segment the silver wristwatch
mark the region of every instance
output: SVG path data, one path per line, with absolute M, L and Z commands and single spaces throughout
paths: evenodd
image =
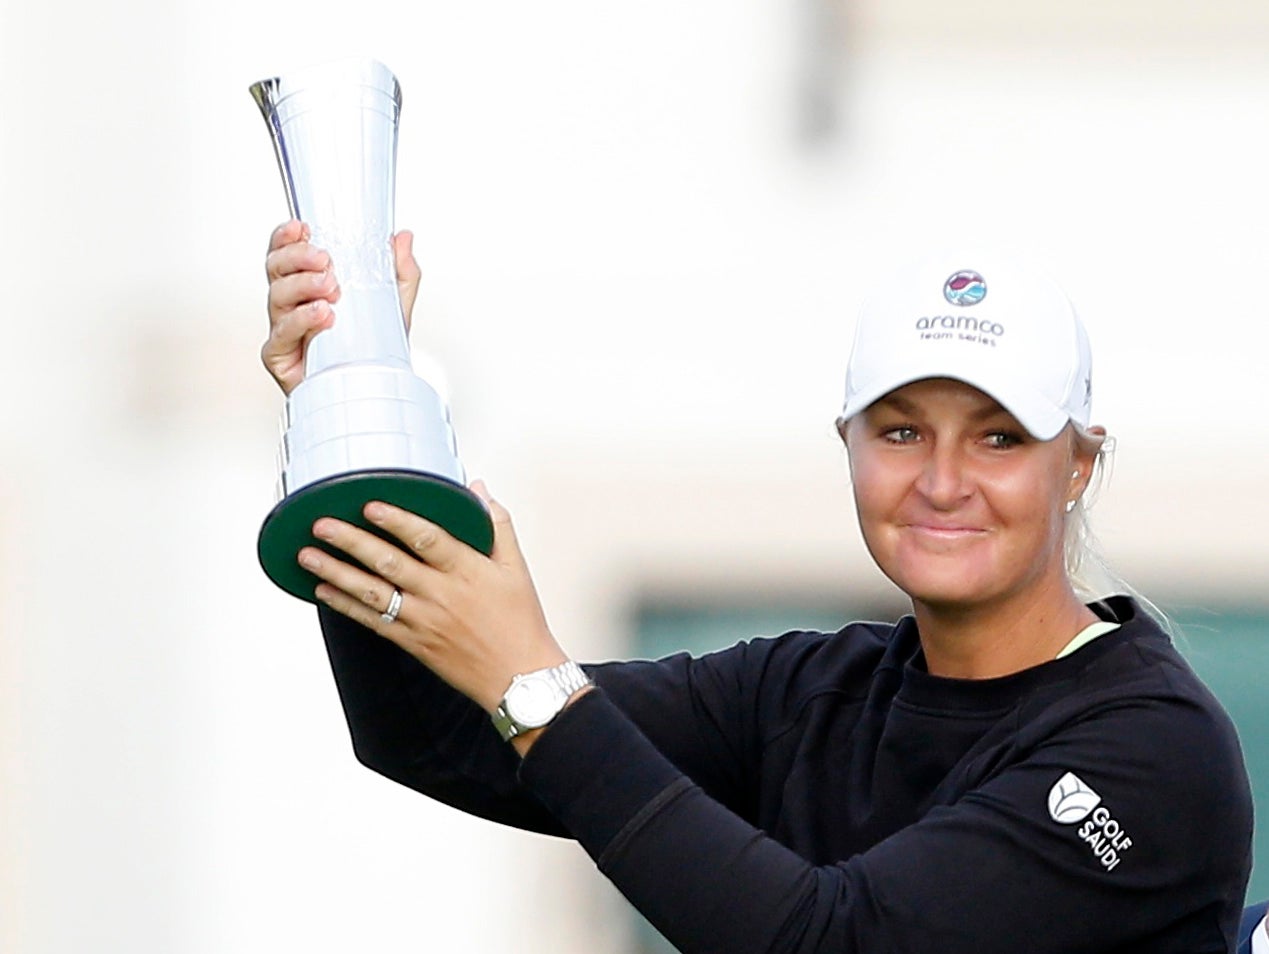
M 514 676 L 511 684 L 491 719 L 503 739 L 507 741 L 526 731 L 547 725 L 561 712 L 572 695 L 593 682 L 575 662 L 569 661 L 554 667 Z

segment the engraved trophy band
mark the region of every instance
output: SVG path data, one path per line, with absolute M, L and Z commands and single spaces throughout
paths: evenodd
M 361 510 L 369 500 L 382 500 L 421 515 L 485 554 L 492 550 L 492 526 L 485 505 L 467 488 L 446 404 L 436 391 L 412 370 L 392 252 L 397 137 L 401 98 L 398 80 L 385 66 L 372 60 L 352 59 L 306 69 L 254 84 L 250 90 L 268 125 L 292 217 L 309 224 L 312 244 L 329 252 L 340 288 L 333 325 L 312 337 L 306 347 L 304 377 L 286 399 L 279 453 L 278 503 L 263 522 L 257 550 L 265 573 L 284 590 L 313 603 L 317 578 L 296 564 L 297 552 L 305 545 L 318 546 L 346 561 L 350 557 L 311 537 L 312 522 L 323 516 L 334 516 L 399 543 L 367 522 Z

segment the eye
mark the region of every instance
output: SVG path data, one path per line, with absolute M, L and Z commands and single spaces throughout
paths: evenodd
M 1007 449 L 1025 443 L 1026 437 L 1019 432 L 1004 430 L 990 432 L 984 436 L 984 443 L 994 449 Z
M 907 425 L 885 429 L 882 434 L 883 438 L 890 443 L 899 444 L 905 444 L 915 442 L 918 438 L 918 433 L 914 427 Z

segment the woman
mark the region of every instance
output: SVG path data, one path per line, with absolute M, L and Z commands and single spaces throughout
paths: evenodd
M 840 421 L 863 537 L 878 566 L 911 598 L 913 613 L 896 624 L 853 623 L 834 634 L 795 632 L 705 656 L 576 667 L 549 631 L 506 512 L 476 483 L 496 522 L 495 546 L 488 560 L 417 516 L 373 502 L 365 514 L 399 546 L 330 518 L 317 521 L 314 533 L 374 573 L 306 547 L 297 559 L 319 577 L 320 618 L 359 759 L 377 771 L 463 810 L 514 826 L 574 837 L 635 906 L 684 952 L 1077 951 L 1225 952 L 1232 949 L 1250 864 L 1251 799 L 1233 726 L 1154 621 L 1129 595 L 1085 603 L 1073 575 L 1084 493 L 1098 464 L 1105 431 L 1089 425 L 1091 364 L 1087 341 L 1069 302 L 1052 284 L 1008 265 L 957 260 L 928 263 L 874 297 L 861 314 Z M 310 246 L 302 225 L 288 222 L 274 234 L 268 259 L 272 332 L 262 354 L 284 390 L 295 385 L 306 338 L 328 325 L 338 292 L 326 254 Z M 405 233 L 395 241 L 407 315 L 419 274 Z

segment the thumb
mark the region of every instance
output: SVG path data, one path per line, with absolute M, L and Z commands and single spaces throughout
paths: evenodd
M 487 506 L 491 515 L 494 533 L 493 547 L 490 557 L 493 561 L 505 566 L 514 565 L 524 565 L 524 558 L 521 552 L 509 512 L 493 498 L 483 480 L 478 479 L 472 482 L 470 488 Z

